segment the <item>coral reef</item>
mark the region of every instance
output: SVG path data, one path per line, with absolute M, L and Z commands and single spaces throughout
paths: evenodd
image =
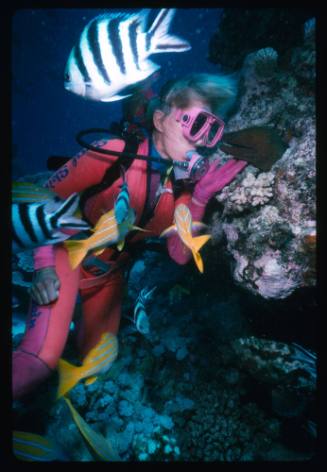
M 196 411 L 188 423 L 188 430 L 182 447 L 185 452 L 185 460 L 216 461 L 249 461 L 258 459 L 263 452 L 268 449 L 273 441 L 278 437 L 280 423 L 276 420 L 268 420 L 254 403 L 241 404 L 239 394 L 234 390 L 222 390 L 219 385 L 212 384 L 208 387 L 204 387 L 199 393 Z
M 119 338 L 119 356 L 107 374 L 98 377 L 95 383 L 87 385 L 80 381 L 69 393 L 69 398 L 76 409 L 92 429 L 107 439 L 123 461 L 241 461 L 264 460 L 280 447 L 280 428 L 283 421 L 272 411 L 266 411 L 259 405 L 247 398 L 253 387 L 253 377 L 256 384 L 266 381 L 265 370 L 259 360 L 265 360 L 267 348 L 271 353 L 274 348 L 289 367 L 288 373 L 300 373 L 297 391 L 311 393 L 310 376 L 306 376 L 302 363 L 313 373 L 313 368 L 304 352 L 288 345 L 257 343 L 247 333 L 248 329 L 241 315 L 240 303 L 236 295 L 230 297 L 217 293 L 217 289 L 207 293 L 205 305 L 202 297 L 190 296 L 194 281 L 187 277 L 176 298 L 169 298 L 170 287 L 156 293 L 156 300 L 148 306 L 151 332 L 146 336 L 130 328 L 130 321 L 123 317 Z M 54 377 L 44 388 L 43 392 L 37 391 L 30 402 L 34 402 L 37 408 L 43 408 L 44 430 L 39 431 L 56 440 L 71 461 L 90 461 L 94 460 L 70 415 L 65 414 L 66 407 L 62 401 L 50 404 L 43 396 L 58 385 Z M 248 370 L 245 357 L 246 349 L 238 352 L 236 347 L 241 345 L 240 340 L 250 340 L 258 348 L 252 354 L 258 359 L 258 370 Z M 63 357 L 75 363 L 74 330 L 69 336 L 69 345 Z M 274 407 L 280 411 L 280 392 L 275 391 L 273 399 Z M 123 306 L 123 315 L 129 313 L 130 301 L 127 297 Z M 145 270 L 154 258 L 142 259 Z M 297 457 L 295 452 L 290 451 L 290 457 Z M 311 449 L 304 458 L 311 458 Z M 181 348 L 185 350 L 183 355 L 179 354 Z M 157 280 L 153 278 L 152 283 L 157 284 Z M 284 447 L 284 455 L 289 454 Z M 137 291 L 132 284 L 131 290 Z
M 256 378 L 274 385 L 282 384 L 288 388 L 312 392 L 316 389 L 316 369 L 299 350 L 296 346 L 265 339 L 260 339 L 252 336 L 248 338 L 240 338 L 233 341 L 232 345 L 239 360 L 241 366 L 249 370 Z
M 290 50 L 288 67 L 274 69 L 273 76 L 258 73 L 258 59 L 263 55 L 257 51 L 246 57 L 241 72 L 243 88 L 238 110 L 229 120 L 226 128 L 227 132 L 254 126 L 267 126 L 275 128 L 287 143 L 288 147 L 281 159 L 274 164 L 268 173 L 258 173 L 258 169 L 251 165 L 216 197 L 223 206 L 223 210 L 212 216 L 212 226 L 215 233 L 215 221 L 219 221 L 218 231 L 223 228 L 227 243 L 227 249 L 233 258 L 233 272 L 235 281 L 252 292 L 268 299 L 282 299 L 287 297 L 300 287 L 314 286 L 316 282 L 315 240 L 316 228 L 315 115 L 314 87 L 315 67 L 315 53 L 313 41 L 309 40 L 314 34 L 314 21 L 306 27 L 306 40 L 297 48 Z
M 254 53 L 247 56 L 247 61 L 252 60 L 254 64 L 254 68 L 256 73 L 259 77 L 266 77 L 264 78 L 270 77 L 274 74 L 277 69 L 278 54 L 273 48 L 267 47 L 269 48 L 264 48 L 259 50 Z
M 266 203 L 273 197 L 273 190 L 272 190 L 275 177 L 272 172 L 260 173 L 257 177 L 251 172 L 247 172 L 245 177 L 238 186 L 237 185 L 232 193 L 227 189 L 216 196 L 218 201 L 226 201 L 226 192 L 229 193 L 228 199 L 225 205 L 225 214 L 228 213 L 241 212 L 248 209 L 252 206 L 255 207 Z

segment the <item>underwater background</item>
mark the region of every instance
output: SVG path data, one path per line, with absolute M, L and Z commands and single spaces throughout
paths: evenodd
M 148 249 L 137 254 L 126 276 L 128 282 L 124 300 L 118 358 L 108 373 L 89 386 L 81 382 L 68 393 L 71 404 L 92 430 L 103 438 L 113 452 L 113 461 L 314 461 L 317 451 L 316 355 L 318 306 L 316 290 L 315 227 L 315 12 L 310 9 L 248 9 L 189 8 L 177 9 L 170 30 L 190 42 L 192 50 L 178 54 L 159 54 L 150 58 L 161 65 L 159 79 L 152 85 L 157 93 L 165 82 L 190 72 L 235 73 L 241 79 L 237 105 L 226 121 L 226 131 L 233 131 L 256 125 L 270 125 L 279 131 L 288 149 L 268 173 L 250 166 L 217 196 L 208 207 L 205 218 L 213 238 L 203 250 L 205 270 L 201 276 L 192 262 L 183 268 L 176 265 L 167 255 Z M 42 184 L 51 174 L 47 168 L 47 158 L 52 155 L 72 156 L 81 150 L 74 138 L 78 131 L 92 127 L 105 128 L 122 117 L 122 101 L 103 103 L 86 100 L 64 89 L 64 69 L 70 52 L 85 25 L 94 17 L 106 11 L 97 9 L 18 9 L 12 18 L 12 179 Z M 36 434 L 53 441 L 59 451 L 57 459 L 69 461 L 91 461 L 99 459 L 98 446 L 85 439 L 65 400 L 54 400 L 59 377 L 55 374 L 34 393 L 13 404 L 14 429 Z M 18 345 L 24 332 L 33 268 L 32 251 L 12 255 L 12 278 L 13 348 Z M 144 287 L 158 287 L 148 308 L 151 330 L 146 336 L 134 329 L 129 321 L 137 296 Z M 74 341 L 74 327 L 80 315 L 80 303 L 77 299 L 75 318 L 63 357 L 73 363 L 78 361 Z M 160 9 L 152 9 L 150 18 L 154 19 Z

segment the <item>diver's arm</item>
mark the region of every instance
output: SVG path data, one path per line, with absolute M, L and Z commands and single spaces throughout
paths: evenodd
M 55 260 L 54 249 L 52 245 L 45 245 L 47 246 L 42 246 L 35 249 L 33 254 L 34 258 L 34 268 L 35 270 L 31 287 L 30 293 L 34 301 L 40 305 L 45 305 L 55 301 L 58 297 L 59 294 L 60 282 L 55 269 Z
M 53 174 L 49 179 L 45 185 L 58 194 L 61 198 L 65 198 L 76 192 L 78 193 L 101 181 L 105 173 L 108 169 L 119 157 L 94 152 L 88 150 L 77 155 L 71 159 Z M 120 139 L 112 139 L 98 147 L 108 150 L 122 151 L 125 145 L 124 141 Z
M 46 246 L 41 246 L 36 248 L 33 253 L 34 261 L 34 270 L 38 270 L 47 267 L 51 266 L 55 266 L 55 261 L 54 250 L 52 245 L 44 245 Z

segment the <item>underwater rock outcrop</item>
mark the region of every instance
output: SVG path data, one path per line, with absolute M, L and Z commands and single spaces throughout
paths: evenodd
M 227 240 L 227 250 L 233 259 L 232 268 L 235 281 L 246 289 L 267 299 L 285 299 L 298 288 L 315 286 L 316 280 L 316 263 L 315 259 L 316 237 L 316 175 L 315 162 L 316 152 L 315 131 L 315 67 L 314 18 L 304 25 L 302 33 L 302 46 L 291 50 L 287 64 L 282 68 L 277 65 L 277 51 L 262 49 L 247 55 L 240 71 L 241 92 L 237 111 L 227 123 L 226 133 L 256 126 L 267 126 L 276 129 L 287 146 L 281 158 L 272 166 L 269 172 L 261 172 L 251 164 L 228 186 L 215 197 L 223 208 L 212 216 L 212 233 L 218 233 L 217 224 L 223 231 Z M 226 157 L 219 150 L 220 157 Z

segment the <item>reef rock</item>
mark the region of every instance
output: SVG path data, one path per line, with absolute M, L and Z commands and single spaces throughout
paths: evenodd
M 315 74 L 314 19 L 304 24 L 302 47 L 296 47 L 290 51 L 288 62 L 282 69 L 277 66 L 277 52 L 268 48 L 247 54 L 240 72 L 241 94 L 237 111 L 227 123 L 226 133 L 256 126 L 274 127 L 288 147 L 281 157 L 266 173 L 249 164 L 240 175 L 216 197 L 223 207 L 222 211 L 216 211 L 211 215 L 212 229 L 214 233 L 222 228 L 227 240 L 227 250 L 232 257 L 232 270 L 235 281 L 243 287 L 267 299 L 284 299 L 298 288 L 314 286 L 316 281 L 315 253 L 316 237 L 316 219 L 315 206 L 316 202 L 315 141 L 315 95 L 314 82 Z M 226 157 L 220 149 L 219 157 Z

